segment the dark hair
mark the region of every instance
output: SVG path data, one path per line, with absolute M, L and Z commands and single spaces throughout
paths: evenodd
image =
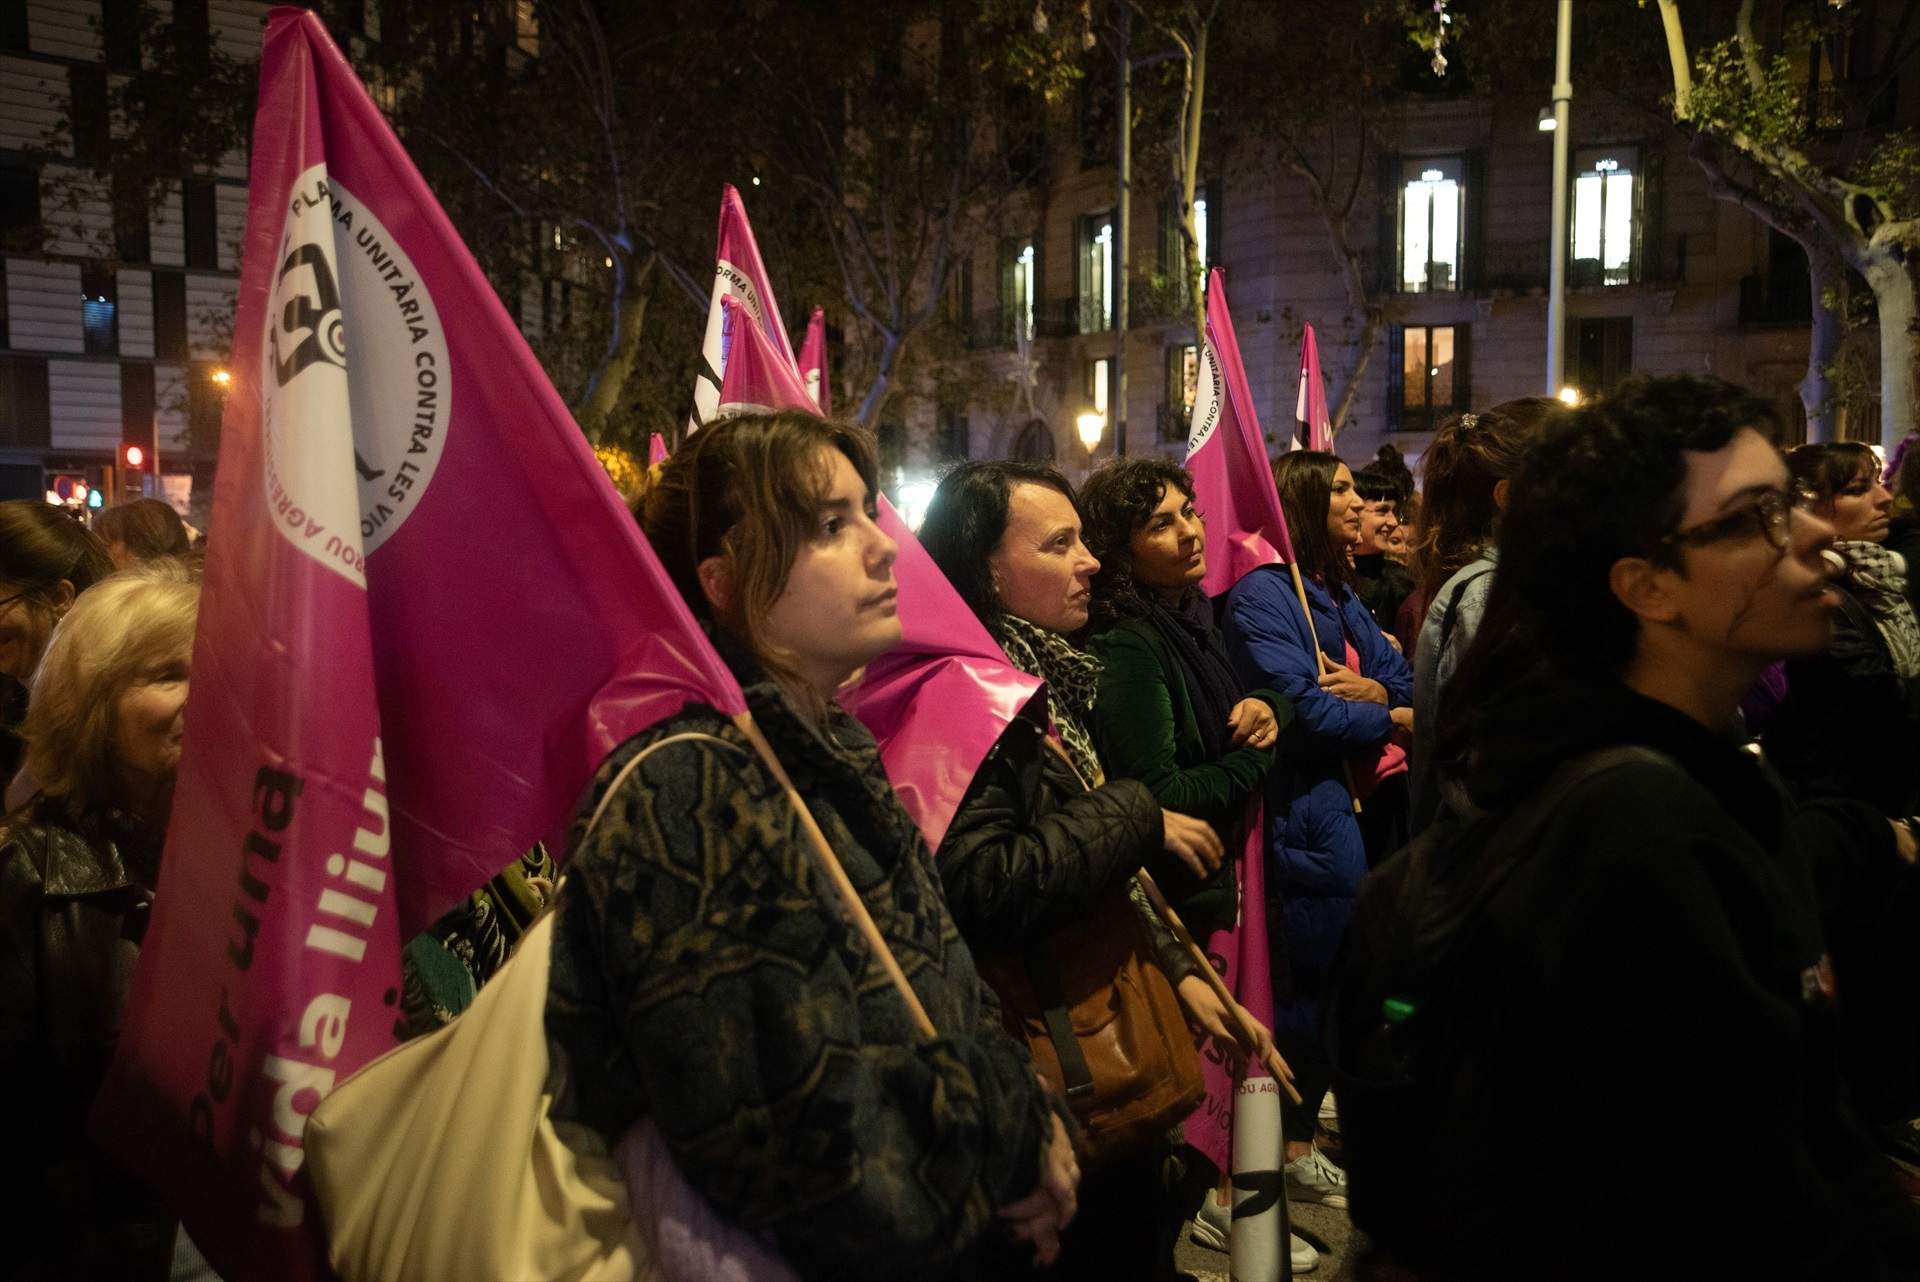
M 1804 444 L 1790 450 L 1786 457 L 1792 485 L 1805 500 L 1817 505 L 1829 504 L 1841 490 L 1861 479 L 1863 475 L 1878 480 L 1880 461 L 1868 445 L 1857 441 Z
M 1603 688 L 1619 680 L 1637 645 L 1638 620 L 1610 590 L 1610 568 L 1623 557 L 1646 556 L 1681 566 L 1684 554 L 1660 546 L 1683 518 L 1687 453 L 1719 451 L 1742 429 L 1771 430 L 1776 424 L 1770 403 L 1722 380 L 1697 376 L 1633 377 L 1611 395 L 1554 416 L 1521 464 L 1503 521 L 1500 561 L 1484 616 L 1453 680 L 1441 691 L 1438 758 L 1443 767 L 1465 775 L 1468 751 L 1483 749 L 1488 738 L 1539 735 L 1539 729 L 1512 708 L 1544 687 Z
M 819 505 L 830 482 L 818 459 L 822 450 L 836 450 L 848 459 L 874 495 L 877 469 L 873 440 L 864 429 L 796 412 L 738 416 L 701 428 L 670 455 L 644 494 L 637 515 L 643 532 L 694 615 L 719 624 L 738 636 L 771 673 L 797 689 L 788 659 L 760 630 L 769 610 L 781 594 L 799 551 L 815 532 Z M 704 560 L 722 554 L 733 559 L 740 600 L 725 620 L 717 618 L 698 581 L 698 567 Z
M 1891 481 L 1896 497 L 1900 501 L 1898 514 L 1911 519 L 1920 518 L 1920 451 L 1913 448 L 1909 439 Z
M 1395 444 L 1387 443 L 1378 448 L 1374 461 L 1362 470 L 1369 470 L 1385 479 L 1396 488 L 1396 502 L 1406 505 L 1415 494 L 1414 477 L 1401 452 Z
M 1288 530 L 1301 570 L 1334 588 L 1351 582 L 1352 570 L 1346 545 L 1336 543 L 1327 529 L 1333 481 L 1342 460 L 1328 452 L 1297 450 L 1280 455 L 1273 465 L 1273 473 Z
M 1423 457 L 1424 513 L 1412 559 L 1418 588 L 1430 599 L 1453 574 L 1485 553 L 1494 538 L 1499 511 L 1494 492 L 1500 481 L 1515 478 L 1528 449 L 1560 402 L 1542 395 L 1506 402 L 1482 414 L 1461 414 L 1444 422 Z
M 1398 505 L 1403 499 L 1402 488 L 1396 479 L 1379 470 L 1376 465 L 1371 464 L 1353 471 L 1354 485 L 1361 498 L 1369 503 L 1386 501 Z
M 93 519 L 93 532 L 106 544 L 121 543 L 137 563 L 164 557 L 180 557 L 188 554 L 190 543 L 185 524 L 173 507 L 158 499 L 144 498 L 108 507 Z
M 75 592 L 83 592 L 115 569 L 102 541 L 63 508 L 42 501 L 25 499 L 0 502 L 0 580 L 42 597 L 62 580 L 70 582 Z
M 1122 619 L 1146 617 L 1150 604 L 1135 584 L 1132 572 L 1131 535 L 1144 526 L 1171 487 L 1191 500 L 1195 494 L 1192 476 L 1183 468 L 1158 455 L 1111 460 L 1094 470 L 1080 490 L 1080 505 L 1085 521 L 1085 543 L 1102 565 L 1091 582 L 1091 621 L 1096 628 Z
M 938 484 L 918 533 L 919 541 L 971 610 L 991 632 L 997 630 L 1003 614 L 987 560 L 1000 543 L 1008 522 L 1012 489 L 1022 483 L 1047 486 L 1076 502 L 1073 488 L 1055 468 L 1045 463 L 1000 460 L 963 462 L 949 471 Z

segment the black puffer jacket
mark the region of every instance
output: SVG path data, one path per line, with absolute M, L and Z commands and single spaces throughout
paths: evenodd
M 1087 790 L 1066 760 L 1046 743 L 1042 726 L 1024 715 L 1013 721 L 980 767 L 939 848 L 936 861 L 952 915 L 970 947 L 982 955 L 1017 946 L 1074 915 L 1126 879 L 1161 850 L 1164 835 L 1161 807 L 1144 784 L 1126 779 Z
M 0 1277 L 164 1279 L 168 1273 L 175 1225 L 156 1194 L 85 1136 L 85 1119 L 108 1068 L 150 904 L 157 848 L 104 810 L 75 816 L 57 799 L 37 797 L 0 826 L 0 1088 L 15 1107 L 7 1147 L 17 1189 L 0 1221 L 11 1255 Z

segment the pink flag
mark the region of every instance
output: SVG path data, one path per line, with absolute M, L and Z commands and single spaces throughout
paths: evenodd
M 741 302 L 769 342 L 790 367 L 796 363 L 761 256 L 738 191 L 730 183 L 723 187 L 717 243 L 716 271 L 702 353 L 702 367 L 696 379 L 693 414 L 689 431 L 712 419 L 721 403 L 722 382 L 730 351 L 721 300 L 731 298 Z
M 1247 834 L 1238 862 L 1241 914 L 1233 928 L 1214 931 L 1203 944 L 1211 964 L 1242 1007 L 1269 1029 L 1273 1026 L 1274 1016 L 1264 892 L 1265 808 L 1257 800 L 1249 804 Z M 1201 1107 L 1186 1118 L 1183 1128 L 1187 1141 L 1209 1157 L 1220 1170 L 1230 1170 L 1233 1103 L 1236 1097 L 1235 1084 L 1226 1067 L 1209 1055 L 1201 1055 L 1201 1066 L 1208 1093 Z M 1249 1063 L 1249 1074 L 1265 1075 L 1264 1065 Z
M 1228 309 L 1221 270 L 1215 267 L 1209 278 L 1205 340 L 1185 466 L 1194 475 L 1197 506 L 1205 515 L 1209 537 L 1204 592 L 1213 597 L 1226 592 L 1245 572 L 1263 565 L 1293 560 L 1293 551 Z
M 649 466 L 657 465 L 664 462 L 670 453 L 662 434 L 655 432 L 650 435 L 648 457 Z
M 302 1167 L 304 1118 L 335 1084 L 396 1041 L 401 943 L 534 842 L 558 831 L 597 764 L 615 744 L 693 699 L 742 712 L 740 690 L 695 624 L 498 299 L 352 71 L 311 12 L 272 10 L 261 65 L 240 294 L 189 719 L 160 884 L 93 1131 L 173 1200 L 215 1267 L 227 1277 L 323 1278 L 324 1239 Z
M 1331 452 L 1333 447 L 1331 426 L 1315 333 L 1311 323 L 1303 325 L 1302 360 L 1295 418 L 1307 426 L 1307 449 Z
M 795 409 L 812 415 L 818 411 L 791 357 L 778 352 L 740 300 L 730 297 L 723 300 L 724 332 L 730 351 L 713 417 L 722 418 L 738 414 Z
M 903 639 L 892 651 L 869 664 L 857 682 L 840 692 L 841 703 L 876 735 L 885 769 L 902 803 L 924 834 L 929 850 L 937 850 L 972 779 L 999 736 L 1042 687 L 1043 681 L 1015 668 L 889 503 L 880 499 L 879 525 L 900 547 L 894 569 Z
M 818 411 L 823 416 L 831 416 L 831 393 L 828 381 L 826 339 L 823 309 L 815 308 L 811 315 L 799 359 L 799 367 L 802 377 Z

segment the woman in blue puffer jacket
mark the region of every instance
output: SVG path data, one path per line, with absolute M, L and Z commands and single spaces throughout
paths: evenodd
M 1345 1176 L 1312 1146 L 1313 1124 L 1329 1078 L 1317 1034 L 1318 1006 L 1362 876 L 1405 840 L 1407 759 L 1403 746 L 1413 727 L 1411 670 L 1351 588 L 1351 550 L 1359 541 L 1362 503 L 1347 465 L 1328 453 L 1296 450 L 1279 458 L 1274 474 L 1310 606 L 1311 630 L 1286 567 L 1267 566 L 1246 574 L 1227 595 L 1223 628 L 1242 685 L 1275 690 L 1292 702 L 1297 716 L 1291 743 L 1283 747 L 1267 788 L 1270 924 L 1275 940 L 1275 1037 L 1294 1069 L 1306 1106 L 1286 1113 L 1288 1197 L 1345 1206 Z

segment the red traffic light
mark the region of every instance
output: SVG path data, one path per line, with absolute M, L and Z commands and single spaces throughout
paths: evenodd
M 145 451 L 137 444 L 128 444 L 123 447 L 123 460 L 126 466 L 133 469 L 142 469 L 145 465 L 146 460 Z

